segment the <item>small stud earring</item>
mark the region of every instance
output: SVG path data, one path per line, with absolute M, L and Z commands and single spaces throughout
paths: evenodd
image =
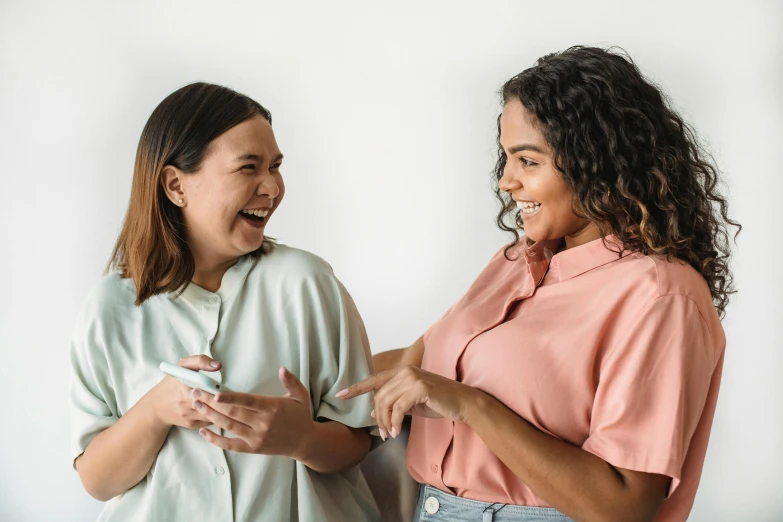
M 184 200 L 180 198 L 179 200 L 178 198 L 178 202 L 181 206 L 182 205 L 184 201 L 182 201 Z

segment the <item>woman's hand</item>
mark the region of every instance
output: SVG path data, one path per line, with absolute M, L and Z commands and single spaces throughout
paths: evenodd
M 238 436 L 238 438 L 229 438 L 218 435 L 207 429 L 201 429 L 200 433 L 211 443 L 225 450 L 271 455 L 285 455 L 300 461 L 309 443 L 309 437 L 314 431 L 315 422 L 312 418 L 309 393 L 299 379 L 285 368 L 280 368 L 279 379 L 289 393 L 283 397 L 273 397 L 231 392 L 223 392 L 215 396 L 199 390 L 193 390 L 191 402 L 193 410 L 219 427 Z
M 164 379 L 149 392 L 153 400 L 147 402 L 152 405 L 155 414 L 160 423 L 170 426 L 177 426 L 189 429 L 198 429 L 212 424 L 202 414 L 192 408 L 191 388 L 183 384 L 177 380 L 167 375 Z M 205 355 L 198 355 L 185 358 L 179 361 L 178 366 L 196 371 L 218 371 L 222 364 Z
M 338 393 L 337 397 L 347 400 L 374 390 L 376 391 L 374 400 L 375 408 L 373 415 L 377 422 L 383 439 L 390 435 L 394 438 L 400 433 L 404 416 L 408 414 L 431 418 L 447 418 L 455 422 L 466 422 L 471 408 L 481 391 L 453 380 L 410 366 L 386 371 L 372 376 Z

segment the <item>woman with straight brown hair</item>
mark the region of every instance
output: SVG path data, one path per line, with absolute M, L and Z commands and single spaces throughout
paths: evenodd
M 74 465 L 86 490 L 95 498 L 108 502 L 99 520 L 191 521 L 196 520 L 376 520 L 379 516 L 368 487 L 357 466 L 370 448 L 371 399 L 348 403 L 335 398 L 335 392 L 373 373 L 367 337 L 354 303 L 327 263 L 312 254 L 273 242 L 264 235 L 265 226 L 283 199 L 282 156 L 274 137 L 270 112 L 252 99 L 221 86 L 195 82 L 172 93 L 155 110 L 144 128 L 139 144 L 128 212 L 110 262 L 110 272 L 86 300 L 70 346 L 73 374 L 71 396 Z M 158 370 L 160 362 L 177 362 L 182 367 L 203 372 L 235 392 L 212 394 L 190 388 Z

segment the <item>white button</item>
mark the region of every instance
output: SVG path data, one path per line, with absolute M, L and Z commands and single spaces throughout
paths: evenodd
M 425 509 L 428 514 L 434 514 L 438 512 L 439 508 L 439 502 L 437 498 L 433 497 L 429 497 L 425 503 Z
M 214 303 L 218 301 L 218 298 L 213 296 L 214 297 L 209 297 L 208 300 L 210 303 Z
M 221 476 L 225 473 L 224 467 L 218 466 L 215 468 L 216 473 Z

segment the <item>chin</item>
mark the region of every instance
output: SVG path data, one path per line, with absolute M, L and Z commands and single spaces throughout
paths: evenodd
M 263 235 L 262 239 L 258 241 L 243 241 L 239 242 L 236 246 L 236 250 L 240 252 L 240 255 L 244 255 L 249 254 L 257 250 L 262 247 L 263 241 Z
M 540 235 L 534 230 L 532 231 L 524 228 L 523 233 L 524 231 L 524 236 L 530 241 L 535 242 L 539 242 L 540 240 Z

